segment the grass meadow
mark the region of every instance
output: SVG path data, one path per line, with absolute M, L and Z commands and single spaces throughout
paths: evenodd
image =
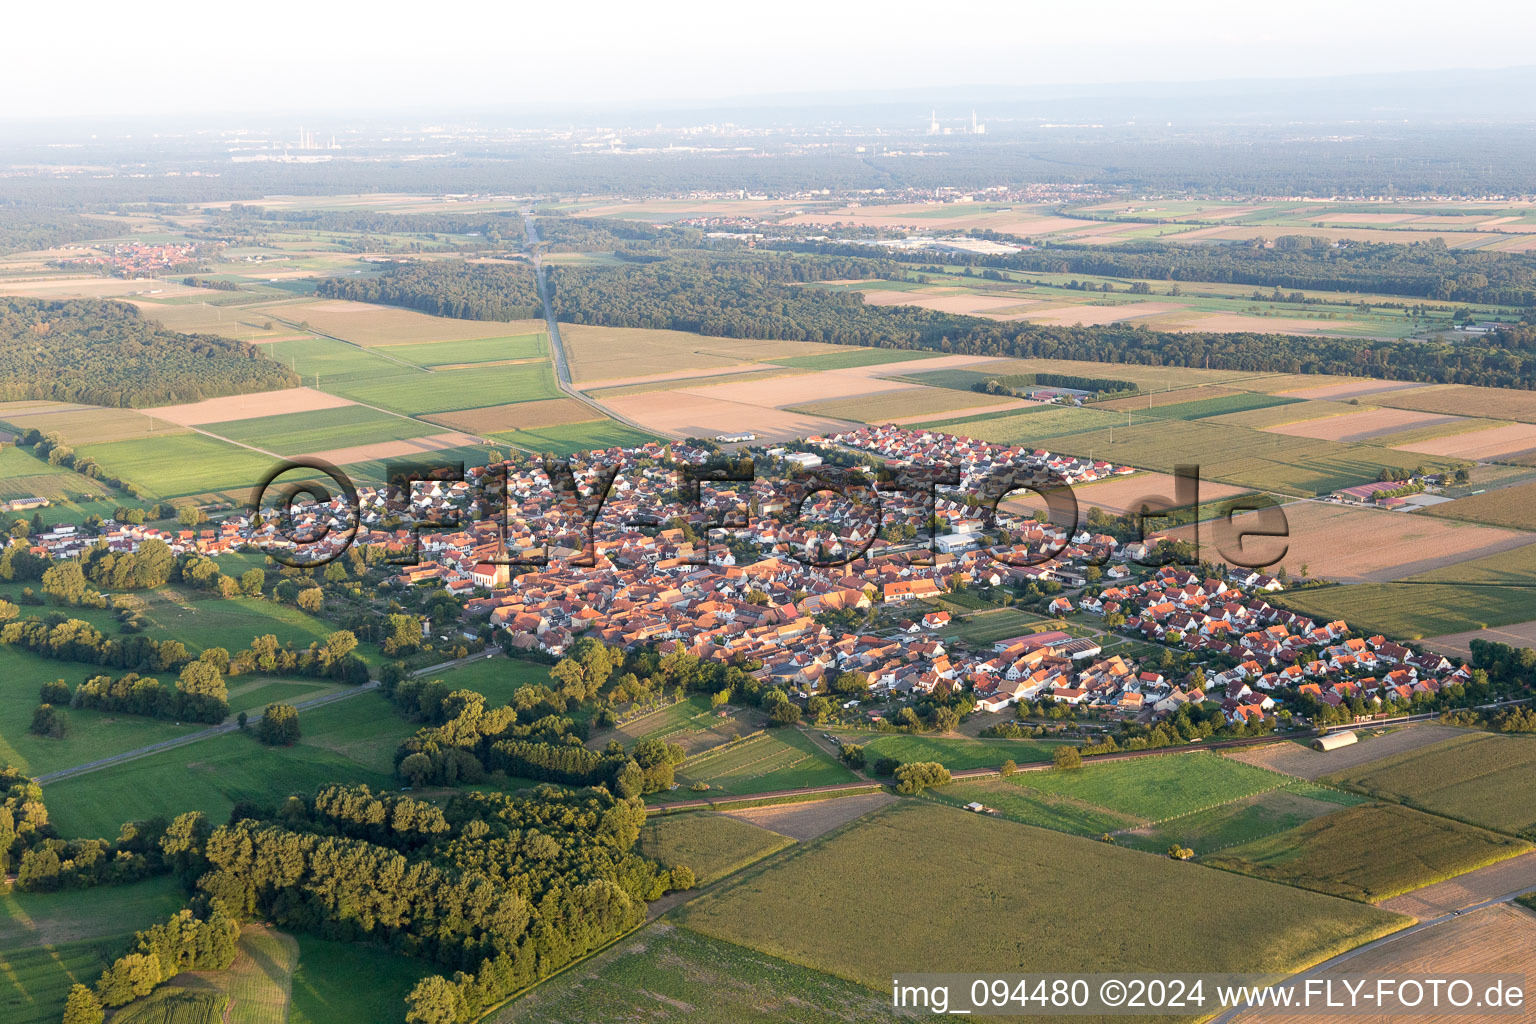
M 294 455 L 411 438 L 434 431 L 431 426 L 362 406 L 341 406 L 295 414 L 260 417 L 208 425 L 205 429 L 222 437 L 284 455 Z
M 674 795 L 679 799 L 693 797 L 688 788 L 697 783 L 707 784 L 711 793 L 725 795 L 743 795 L 856 781 L 852 773 L 796 729 L 780 729 L 712 748 L 685 761 L 675 771 L 681 787 Z
M 707 885 L 794 843 L 793 839 L 738 819 L 711 813 L 686 813 L 671 815 L 653 815 L 642 828 L 638 851 L 668 867 L 686 865 L 694 871 L 697 884 Z
M 80 455 L 93 458 L 107 474 L 135 483 L 152 497 L 165 499 L 228 490 L 246 490 L 254 486 L 274 466 L 271 457 L 202 434 L 183 433 L 141 439 L 86 445 L 78 449 Z
M 324 389 L 362 403 L 409 415 L 460 410 L 560 397 L 550 363 L 540 362 L 420 373 L 332 385 L 327 381 Z

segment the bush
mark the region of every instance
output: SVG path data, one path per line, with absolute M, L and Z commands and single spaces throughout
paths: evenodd
M 69 723 L 67 713 L 49 704 L 45 703 L 39 705 L 34 712 L 29 731 L 39 736 L 60 739 L 69 734 Z
M 874 762 L 873 771 L 877 774 L 883 776 L 893 776 L 902 763 L 896 759 L 889 757 L 881 757 Z
M 922 792 L 927 786 L 943 786 L 951 781 L 950 772 L 939 762 L 911 762 L 897 767 L 895 774 L 897 781 L 897 792 L 906 795 L 915 795 Z

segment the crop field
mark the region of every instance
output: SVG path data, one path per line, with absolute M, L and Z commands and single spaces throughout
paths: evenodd
M 655 435 L 640 431 L 613 420 L 604 419 L 492 433 L 492 438 L 527 451 L 565 456 L 616 447 L 635 448 L 661 439 Z
M 353 400 L 410 415 L 459 410 L 560 397 L 550 363 L 540 362 L 431 372 L 345 383 L 329 388 Z
M 204 428 L 222 437 L 284 455 L 296 455 L 359 445 L 408 439 L 432 430 L 420 422 L 395 416 L 363 406 L 350 405 L 316 411 L 260 417 L 221 423 Z
M 1342 402 L 1314 399 L 1240 412 L 1227 413 L 1212 418 L 1214 422 L 1262 430 L 1319 419 L 1363 413 L 1370 410 Z M 1283 393 L 1287 397 L 1295 397 L 1295 392 Z
M 103 494 L 108 490 L 104 484 L 91 480 L 63 467 L 51 466 L 45 461 L 34 457 L 29 451 L 12 446 L 0 447 L 0 501 L 21 497 L 44 497 L 54 500 Z
M 797 367 L 809 370 L 831 370 L 919 361 L 937 357 L 939 353 L 921 350 L 908 350 L 885 348 L 859 348 L 849 349 L 844 346 L 844 350 L 811 355 L 766 358 L 762 361 L 782 366 Z
M 1294 577 L 1304 563 L 1311 577 L 1344 581 L 1386 582 L 1529 545 L 1533 539 L 1527 534 L 1380 509 L 1315 502 L 1293 502 L 1282 507 L 1288 534 L 1284 541 L 1256 537 L 1242 543 L 1246 552 L 1265 552 L 1285 546 L 1284 563 Z M 1188 540 L 1197 537 L 1203 552 L 1218 552 L 1217 543 L 1227 528 L 1225 519 L 1167 531 L 1171 537 Z M 1261 529 L 1277 515 L 1276 511 L 1238 514 L 1231 522 L 1235 530 Z
M 1221 805 L 1290 783 L 1286 776 L 1205 752 L 1195 752 L 1088 765 L 1071 772 L 1050 771 L 1022 774 L 1012 778 L 1017 784 L 1045 793 L 1068 797 L 1125 815 L 1154 822 Z
M 733 795 L 742 795 L 855 781 L 853 774 L 814 745 L 811 740 L 795 730 L 782 729 L 716 747 L 690 758 L 677 768 L 676 777 L 682 788 L 675 792 L 678 799 L 690 797 L 689 787 L 699 782 L 707 785 L 710 791 Z
M 1536 889 L 1536 852 L 1507 859 L 1447 881 L 1434 884 L 1385 902 L 1383 908 L 1425 919 L 1442 915 L 1489 900 L 1501 898 L 1512 892 L 1527 888 Z M 1535 891 L 1527 899 L 1536 899 Z
M 93 985 L 102 970 L 126 950 L 133 932 L 159 922 L 185 904 L 185 897 L 170 878 L 158 878 L 129 885 L 50 893 L 7 893 L 0 896 L 0 1005 L 0 1016 L 9 1024 L 58 1024 L 71 984 Z
M 549 354 L 546 338 L 543 332 L 505 337 L 495 337 L 470 340 L 387 346 L 385 354 L 392 357 L 405 359 L 425 367 L 438 367 L 540 358 Z
M 1470 421 L 1460 418 L 1393 408 L 1361 406 L 1341 414 L 1304 420 L 1270 427 L 1272 431 L 1290 436 L 1349 442 L 1381 439 L 1381 444 L 1394 444 L 1398 434 L 1410 431 L 1417 434 L 1424 429 L 1436 434 L 1449 427 L 1456 427 Z
M 727 809 L 721 812 L 732 818 L 741 820 L 802 842 L 824 835 L 894 801 L 896 797 L 883 790 L 840 795 L 823 799 Z
M 1200 860 L 1207 865 L 1368 903 L 1384 900 L 1529 851 L 1530 844 L 1488 831 L 1395 805 L 1365 804 L 1313 819 L 1289 831 L 1220 851 Z
M 1024 410 L 1032 407 L 1027 403 L 993 395 L 966 392 L 942 388 L 922 388 L 875 394 L 845 399 L 837 399 L 794 405 L 792 409 L 812 415 L 825 416 L 868 423 L 904 422 L 928 418 L 955 411 L 983 408 L 993 411 Z
M 1414 580 L 1388 583 L 1366 583 L 1317 588 L 1287 594 L 1271 602 L 1323 620 L 1344 619 L 1353 629 L 1386 634 L 1413 640 L 1465 632 L 1530 620 L 1532 590 L 1514 586 L 1445 584 Z
M 1018 413 L 991 414 L 926 421 L 916 426 L 1000 444 L 1032 444 L 1055 438 L 1083 433 L 1104 426 L 1124 424 L 1124 415 L 1091 408 L 1074 408 L 1052 405 L 1043 405 Z
M 114 1024 L 220 1024 L 229 1001 L 222 994 L 210 991 L 194 991 L 179 986 L 165 985 L 155 990 L 145 997 L 131 1002 L 114 1013 Z
M 261 924 L 250 924 L 241 929 L 235 960 L 227 970 L 218 972 L 194 972 L 178 976 L 177 986 L 188 993 L 213 997 L 221 1007 L 227 1002 L 228 1010 L 221 1016 L 225 1024 L 285 1024 L 289 1016 L 290 990 L 293 972 L 299 955 L 299 945 L 294 937 Z
M 0 406 L 0 421 L 19 431 L 36 429 L 45 434 L 56 434 L 73 446 L 164 436 L 184 433 L 184 428 L 170 420 L 137 410 L 50 403 L 40 411 L 34 411 L 43 403 L 9 403 Z
M 261 314 L 364 346 L 388 346 L 430 342 L 468 340 L 534 333 L 543 327 L 538 320 L 505 322 L 454 319 L 434 316 L 401 308 L 344 300 L 322 300 L 264 307 Z
M 419 979 L 437 971 L 425 960 L 409 958 L 371 944 L 337 942 L 301 933 L 294 936 L 298 944 L 298 961 L 291 977 L 291 997 L 286 1024 L 377 1024 L 403 1017 L 404 998 Z
M 1122 405 L 1119 409 L 1130 413 L 1131 421 L 1146 419 L 1175 419 L 1192 420 L 1295 404 L 1299 401 L 1285 396 L 1246 392 L 1194 398 L 1187 401 L 1172 403 L 1153 403 L 1150 408 L 1137 408 L 1133 405 Z M 1128 399 L 1124 402 L 1134 403 L 1137 399 Z M 1102 409 L 1106 406 L 1098 405 L 1094 409 Z
M 616 729 L 628 745 L 637 739 L 652 738 L 681 745 L 690 756 L 713 748 L 752 731 L 758 726 L 749 723 L 746 717 L 733 712 L 722 717 L 719 712 L 731 709 L 711 709 L 707 697 L 696 696 L 625 722 Z
M 846 422 L 801 414 L 776 408 L 707 396 L 701 388 L 698 392 L 670 391 L 657 394 L 639 394 L 608 400 L 604 404 L 614 412 L 661 434 L 677 436 L 710 436 L 724 431 L 756 433 L 759 440 L 782 440 L 846 430 Z M 722 385 L 727 389 L 736 385 Z
M 568 424 L 591 422 L 596 413 L 590 405 L 572 398 L 559 398 L 433 414 L 427 417 L 430 421 L 473 434 L 485 436 L 498 432 L 543 428 Z
M 927 792 L 935 800 L 959 806 L 977 801 L 998 811 L 1000 816 L 1014 822 L 1079 835 L 1094 837 L 1142 826 L 1146 820 L 1134 816 L 1121 814 L 1069 797 L 1039 791 L 1003 778 L 965 779 Z
M 273 465 L 268 456 L 200 434 L 181 433 L 173 435 L 82 446 L 78 452 L 95 460 L 106 473 L 137 484 L 155 498 L 168 498 L 208 493 L 230 489 L 243 490 L 254 486 Z
M 904 763 L 936 761 L 952 770 L 997 767 L 1008 759 L 1020 764 L 1041 761 L 1049 761 L 1058 743 L 1047 740 L 1023 739 L 1000 739 L 884 733 L 850 733 L 837 734 L 841 741 L 864 746 L 867 761 L 871 764 L 882 757 L 889 757 Z
M 745 369 L 744 364 L 831 353 L 846 354 L 847 348 L 828 344 L 786 341 L 736 340 L 679 331 L 561 324 L 560 333 L 569 361 L 573 380 L 583 385 L 598 381 L 631 382 L 631 378 L 651 374 L 686 375 L 681 371 L 706 371 L 720 368 Z
M 1450 415 L 1473 416 L 1530 423 L 1536 423 L 1536 392 L 1453 384 L 1441 384 L 1420 387 L 1383 389 L 1373 394 L 1361 396 L 1361 401 L 1376 405 Z
M 307 413 L 350 405 L 346 399 L 307 387 L 294 387 L 279 390 L 227 396 L 178 405 L 156 407 L 153 411 L 158 418 L 186 426 L 197 426 L 262 417 Z
M 652 816 L 641 829 L 638 852 L 668 867 L 686 865 L 694 871 L 697 884 L 707 885 L 794 843 L 791 838 L 735 818 L 707 812 Z
M 699 386 L 761 380 L 777 377 L 797 375 L 804 371 L 791 367 L 782 367 L 770 364 L 759 364 L 764 368 L 741 371 L 733 371 L 727 368 L 719 372 L 708 370 L 693 371 L 685 375 L 662 374 L 660 379 L 636 378 L 636 382 L 611 386 L 587 386 L 583 392 L 599 401 L 605 402 L 609 399 L 676 389 L 687 384 Z
M 1401 927 L 1407 919 L 1368 907 L 1118 848 L 1108 844 L 972 814 L 927 801 L 905 801 L 748 871 L 722 891 L 704 896 L 681 911 L 681 923 L 709 935 L 850 978 L 880 990 L 907 964 L 920 961 L 926 971 L 1048 972 L 1064 962 L 1084 972 L 1159 970 L 1176 958 L 1190 970 L 1292 971 Z M 1103 899 L 1104 885 L 1110 879 L 1136 879 L 1113 900 Z M 882 879 L 878 892 L 846 883 L 853 876 Z M 1027 882 L 1021 883 L 1020 865 L 1028 865 Z M 1187 939 L 1192 933 L 1202 937 L 1192 948 Z
M 224 821 L 235 804 L 243 800 L 276 803 L 292 793 L 308 793 L 334 782 L 361 783 L 377 788 L 393 786 L 392 774 L 325 748 L 310 732 L 316 724 L 300 711 L 300 723 L 306 734 L 301 743 L 289 748 L 268 748 L 249 735 L 228 733 L 117 765 L 110 771 L 100 771 L 63 779 L 45 787 L 51 820 L 65 837 L 115 836 L 122 822 L 199 809 L 217 824 Z M 350 701 L 343 701 L 326 709 L 346 708 Z
M 267 344 L 262 348 L 271 358 L 288 365 L 298 373 L 308 386 L 319 382 L 326 387 L 383 377 L 400 376 L 415 373 L 417 368 L 397 359 L 344 342 L 322 337 L 305 337 Z
M 1216 807 L 1172 818 L 1155 826 L 1134 829 L 1115 837 L 1120 844 L 1161 854 L 1173 844 L 1192 849 L 1198 854 L 1205 855 L 1233 846 L 1265 838 L 1296 827 L 1311 820 L 1363 802 L 1365 798 L 1338 790 L 1306 783 L 1295 783 Z
M 616 944 L 613 948 L 547 982 L 487 1018 L 487 1024 L 541 1024 L 557 1020 L 574 1024 L 643 1020 L 647 1024 L 779 1024 L 791 1020 L 798 1024 L 841 1024 L 906 1020 L 889 1009 L 890 997 L 844 979 L 669 924 L 657 923 Z
M 1055 627 L 1051 621 L 1015 608 L 999 608 L 971 612 L 963 622 L 952 621 L 950 625 L 943 628 L 942 635 L 945 641 L 959 641 L 975 647 L 989 647 L 998 641 Z
M 1536 483 L 1526 483 L 1489 491 L 1433 506 L 1426 513 L 1441 518 L 1467 521 L 1527 530 L 1536 530 Z
M 1414 807 L 1508 833 L 1536 835 L 1536 790 L 1529 781 L 1536 766 L 1536 738 L 1491 734 L 1472 734 L 1370 763 L 1329 777 L 1330 781 L 1355 788 L 1378 798 L 1397 800 Z

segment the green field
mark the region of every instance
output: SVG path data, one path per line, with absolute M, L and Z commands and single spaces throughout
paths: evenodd
M 668 867 L 686 865 L 694 871 L 697 885 L 707 885 L 794 843 L 792 839 L 741 820 L 714 813 L 686 813 L 651 817 L 641 831 L 638 851 Z
M 844 352 L 830 352 L 818 355 L 767 359 L 762 361 L 784 366 L 796 367 L 808 370 L 831 370 L 882 364 L 907 362 L 937 357 L 937 352 L 883 348 L 869 349 L 860 348 Z
M 9 445 L 0 446 L 0 501 L 21 497 L 44 497 L 55 500 L 88 494 L 101 495 L 108 493 L 108 488 L 98 481 L 93 481 L 69 469 L 50 465 L 44 460 L 34 457 L 28 450 Z
M 1365 804 L 1313 819 L 1289 831 L 1229 848 L 1200 860 L 1208 865 L 1337 896 L 1369 902 L 1377 902 L 1531 850 L 1528 843 L 1396 805 Z
M 659 437 L 611 420 L 596 420 L 584 422 L 498 432 L 488 436 L 527 451 L 565 456 L 615 447 L 639 447 L 654 441 L 661 441 Z
M 1040 616 L 1013 608 L 989 609 L 970 613 L 965 621 L 952 623 L 941 631 L 945 642 L 956 640 L 978 647 L 988 648 L 999 641 L 1030 633 L 1058 628 L 1058 624 Z
M 562 397 L 556 386 L 551 363 L 542 362 L 417 373 L 380 379 L 332 384 L 325 381 L 324 388 L 356 401 L 408 415 L 419 415 Z
M 698 695 L 625 721 L 616 730 L 627 744 L 642 738 L 653 738 L 680 745 L 692 756 L 754 731 L 759 727 L 746 716 L 734 711 L 722 718 L 719 713 L 722 709 L 711 708 L 708 697 Z M 605 738 L 596 738 L 593 743 L 595 748 Z
M 431 343 L 378 346 L 389 356 L 405 359 L 426 367 L 446 366 L 537 358 L 548 354 L 544 333 L 515 336 Z
M 873 734 L 848 732 L 838 736 L 844 742 L 863 744 L 868 764 L 883 757 L 893 758 L 903 763 L 937 761 L 954 770 L 1000 766 L 1005 760 L 1012 760 L 1019 764 L 1049 760 L 1059 743 L 1046 740 L 1020 739 L 982 739 L 978 738 L 879 733 Z
M 383 747 L 391 754 L 409 728 L 378 695 L 364 694 L 300 715 L 304 738 L 292 748 L 265 747 L 250 735 L 227 733 L 48 785 L 44 791 L 51 820 L 64 836 L 115 836 L 121 822 L 196 810 L 203 811 L 216 825 L 225 821 L 234 805 L 241 800 L 276 802 L 293 793 L 309 793 L 329 783 L 359 783 L 382 789 L 396 786 Z
M 1093 430 L 1102 426 L 1123 425 L 1126 417 L 1111 411 L 1043 404 L 1040 408 L 1018 413 L 1008 412 L 938 419 L 917 424 L 914 429 L 930 429 L 1000 444 L 1028 444 Z
M 161 499 L 230 490 L 247 490 L 256 485 L 273 466 L 273 460 L 266 455 L 197 433 L 185 433 L 157 437 L 87 445 L 78 449 L 79 454 L 94 459 L 105 473 L 136 484 L 153 497 Z
M 1212 808 L 1169 819 L 1161 824 L 1119 835 L 1115 838 L 1123 845 L 1161 854 L 1174 844 L 1191 849 L 1202 856 L 1228 847 L 1259 840 L 1293 828 L 1313 819 L 1362 802 L 1365 798 L 1308 783 L 1298 783 Z
M 873 1024 L 912 1018 L 895 1016 L 889 1008 L 889 997 L 857 984 L 687 929 L 657 922 L 588 962 L 561 974 L 487 1018 L 488 1024 L 616 1024 L 621 1021 L 654 1024 Z M 290 1024 L 318 1024 L 322 1021 L 294 1021 Z M 352 1024 L 343 1019 L 322 1024 Z
M 976 384 L 984 384 L 1001 374 L 962 369 L 926 370 L 919 369 L 892 379 L 904 382 L 963 391 L 973 391 Z
M 342 692 L 349 687 L 317 679 L 274 679 L 264 676 L 244 676 L 229 680 L 228 686 L 230 710 L 233 715 L 242 711 L 258 712 L 271 703 L 279 702 L 292 704 L 325 694 Z
M 671 795 L 682 800 L 696 795 L 689 788 L 696 783 L 705 783 L 713 794 L 746 795 L 788 789 L 836 784 L 855 781 L 853 773 L 821 750 L 806 736 L 794 729 L 779 729 L 714 748 L 690 758 L 677 768 L 676 777 L 682 787 Z
M 133 932 L 164 920 L 185 904 L 185 896 L 169 877 L 126 885 L 52 893 L 0 893 L 0 1018 L 8 1024 L 58 1024 L 70 985 L 77 983 L 92 985 L 103 969 L 127 950 Z
M 1192 420 L 1279 406 L 1298 404 L 1303 400 L 1274 395 L 1244 392 L 1235 394 L 1131 410 L 1133 422 L 1146 419 L 1175 419 Z
M 1401 927 L 1408 919 L 1380 910 L 1075 837 L 948 808 L 928 801 L 905 801 L 745 872 L 720 892 L 708 894 L 681 910 L 681 923 L 722 940 L 735 942 L 883 990 L 894 973 L 906 970 L 1016 972 L 1061 970 L 1131 972 L 1165 970 L 1174 962 L 1191 971 L 1290 972 Z M 880 879 L 879 886 L 849 884 L 857 878 Z
M 1523 587 L 1421 583 L 1410 580 L 1390 583 L 1367 583 L 1324 587 L 1280 595 L 1271 602 L 1323 620 L 1344 619 L 1353 629 L 1413 640 L 1531 620 L 1533 616 L 1530 581 Z
M 306 412 L 254 418 L 207 425 L 205 429 L 222 437 L 284 455 L 293 455 L 410 438 L 432 433 L 434 428 L 417 421 L 406 419 L 363 406 L 342 406 Z
M 32 776 L 84 763 L 176 737 L 200 727 L 142 717 L 85 710 L 68 710 L 70 734 L 60 739 L 40 737 L 29 732 L 32 713 L 38 702 L 38 690 L 41 682 L 64 678 L 72 688 L 88 677 L 102 672 L 98 667 L 47 659 L 0 645 L 0 739 L 0 763 L 12 764 Z M 173 686 L 173 677 L 161 681 Z
M 1012 821 L 1074 834 L 1094 837 L 1143 825 L 1144 819 L 1118 813 L 1071 798 L 1034 790 L 1001 778 L 981 778 L 964 780 L 927 791 L 932 798 L 957 806 L 977 802 L 996 810 L 1000 816 Z
M 1329 777 L 1329 781 L 1354 788 L 1379 798 L 1397 800 L 1414 807 L 1500 831 L 1536 838 L 1536 788 L 1531 782 L 1536 763 L 1536 737 L 1494 734 L 1471 734 L 1378 760 Z
M 471 689 L 487 697 L 487 707 L 505 706 L 515 691 L 525 686 L 535 684 L 550 685 L 550 665 L 498 656 L 490 658 L 480 658 L 447 671 L 430 673 L 430 679 L 440 679 L 454 689 Z
M 425 960 L 408 958 L 372 944 L 336 942 L 301 933 L 296 935 L 299 950 L 297 966 L 292 975 L 292 989 L 287 1024 L 377 1024 L 404 1019 L 404 998 L 418 980 L 438 970 Z
M 148 634 L 163 639 L 179 639 L 193 655 L 208 647 L 222 647 L 232 653 L 249 646 L 254 637 L 269 634 L 276 636 L 280 642 L 304 650 L 311 642 L 320 641 L 338 628 L 293 606 L 262 598 L 224 598 L 208 592 L 183 590 L 177 587 L 163 587 L 148 594 L 144 617 L 149 623 Z M 377 658 L 377 649 L 372 645 L 360 644 L 355 653 L 373 664 Z
M 1194 752 L 1087 765 L 1075 771 L 1031 772 L 1013 778 L 1020 785 L 1046 793 L 1069 797 L 1117 812 L 1155 822 L 1223 804 L 1288 784 L 1290 777 L 1206 752 Z
M 114 1024 L 220 1024 L 229 1001 L 223 994 L 212 991 L 195 991 L 177 986 L 165 985 L 143 998 L 134 1001 L 119 1009 L 113 1016 Z M 228 1024 L 235 1024 L 237 1018 L 231 1017 Z
M 287 364 L 298 372 L 306 385 L 315 385 L 317 376 L 323 388 L 379 378 L 410 375 L 417 373 L 414 367 L 360 347 L 328 338 L 311 337 L 263 345 L 263 350 L 278 361 Z

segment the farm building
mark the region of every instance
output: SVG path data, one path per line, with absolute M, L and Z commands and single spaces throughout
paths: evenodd
M 1312 749 L 1325 752 L 1353 744 L 1357 742 L 1357 735 L 1352 731 L 1342 731 L 1318 737 L 1311 742 Z

